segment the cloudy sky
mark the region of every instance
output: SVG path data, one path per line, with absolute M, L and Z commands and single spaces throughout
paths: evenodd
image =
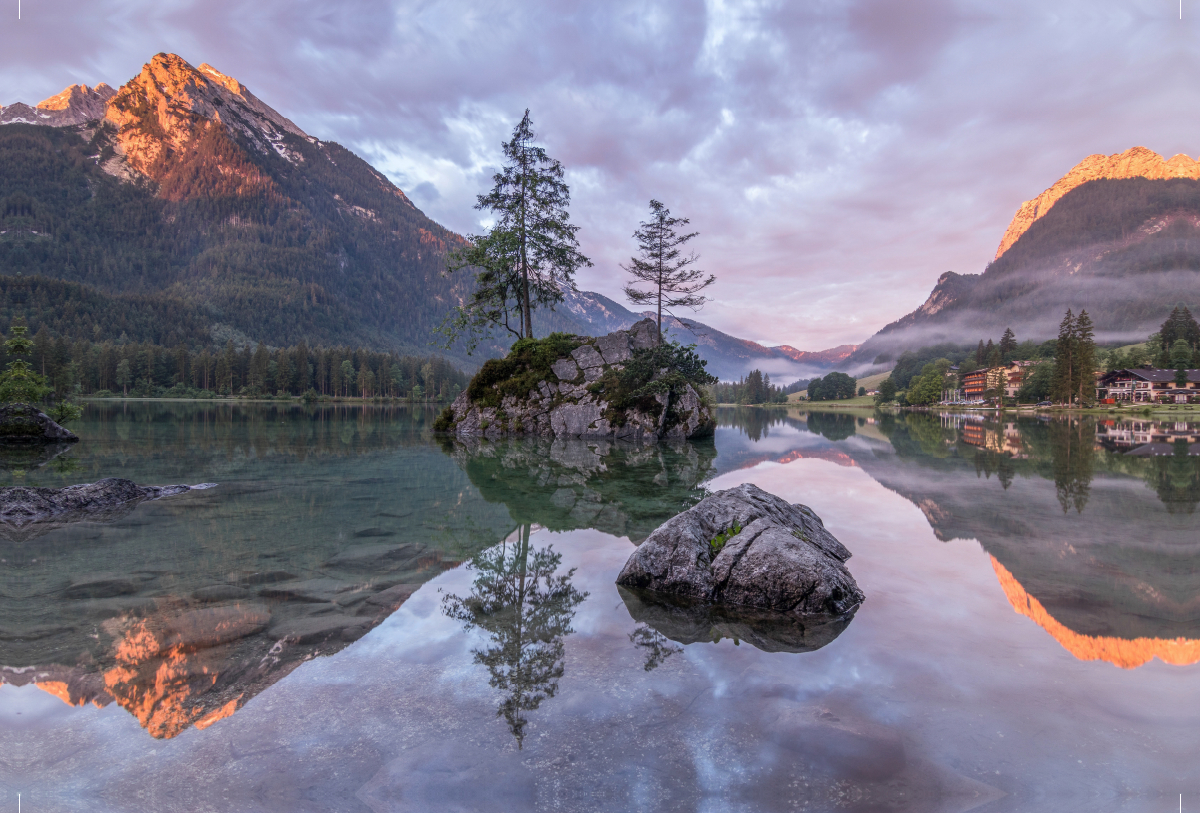
M 761 342 L 813 349 L 860 341 L 921 303 L 942 271 L 982 272 L 1020 201 L 1034 197 L 1085 156 L 1143 145 L 1164 154 L 1200 154 L 1200 1 L 1178 0 L 990 0 L 779 0 L 665 0 L 413 0 L 338 2 L 299 0 L 23 0 L 8 0 L 12 17 L 0 26 L 0 104 L 40 101 L 74 82 L 123 84 L 155 53 L 166 50 L 230 74 L 314 136 L 344 143 L 384 171 L 432 218 L 463 233 L 478 231 L 482 214 L 471 208 L 500 161 L 500 145 L 528 106 L 547 150 L 566 165 L 582 247 L 596 265 L 580 274 L 579 286 L 619 298 L 624 262 L 635 249 L 631 236 L 653 196 L 692 221 L 702 265 L 720 278 L 701 318 L 719 329 Z

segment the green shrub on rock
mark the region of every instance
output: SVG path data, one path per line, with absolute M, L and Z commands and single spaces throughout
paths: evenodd
M 468 386 L 468 396 L 472 403 L 484 407 L 499 407 L 505 395 L 524 397 L 543 380 L 557 380 L 550 367 L 557 360 L 568 357 L 581 343 L 575 336 L 562 333 L 554 333 L 543 339 L 521 339 L 514 343 L 505 359 L 493 359 L 486 361 Z
M 669 392 L 672 405 L 689 384 L 704 401 L 707 387 L 718 380 L 705 370 L 706 362 L 697 355 L 692 346 L 685 346 L 675 342 L 664 342 L 656 347 L 634 350 L 631 359 L 619 370 L 609 368 L 602 377 L 588 386 L 589 391 L 602 395 L 610 407 L 604 416 L 615 426 L 623 425 L 626 411 L 632 408 L 649 413 L 657 410 L 656 396 Z M 672 423 L 672 416 L 668 416 L 668 424 Z

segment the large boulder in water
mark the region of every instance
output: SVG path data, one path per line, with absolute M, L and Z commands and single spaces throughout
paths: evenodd
M 712 495 L 658 527 L 630 557 L 618 577 L 617 584 L 693 600 L 761 608 L 790 613 L 835 615 L 852 612 L 865 598 L 844 562 L 852 555 L 824 526 L 818 515 L 804 505 L 792 505 L 750 483 Z
M 79 439 L 75 434 L 61 426 L 47 415 L 29 404 L 14 403 L 0 406 L 0 443 L 20 442 L 25 443 L 33 442 L 40 443 L 74 442 Z

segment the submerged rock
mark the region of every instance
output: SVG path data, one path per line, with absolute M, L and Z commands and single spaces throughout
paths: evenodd
M 119 478 L 106 478 L 95 483 L 69 486 L 64 488 L 16 487 L 0 488 L 0 536 L 11 541 L 24 541 L 66 524 L 82 521 L 111 521 L 125 515 L 140 503 L 193 490 L 209 488 L 216 484 L 153 486 L 140 486 L 128 480 Z
M 656 322 L 647 318 L 627 329 L 596 338 L 583 336 L 570 337 L 577 346 L 553 362 L 537 380 L 514 379 L 481 385 L 480 376 L 488 375 L 488 365 L 446 411 L 444 426 L 461 438 L 480 437 L 491 439 L 520 436 L 551 438 L 602 438 L 652 443 L 662 440 L 680 441 L 711 434 L 716 424 L 711 410 L 691 384 L 677 384 L 666 391 L 640 397 L 637 404 L 619 409 L 613 406 L 613 392 L 605 386 L 606 374 L 622 371 L 639 351 L 647 351 L 659 345 Z M 520 392 L 499 394 L 498 387 L 520 380 Z M 514 372 L 522 376 L 529 368 L 521 364 Z M 668 372 L 665 368 L 656 375 L 655 381 Z M 507 359 L 499 364 L 514 364 Z
M 53 443 L 78 441 L 78 437 L 72 432 L 66 429 L 35 407 L 28 404 L 14 403 L 0 406 L 0 443 Z
M 768 609 L 786 613 L 840 615 L 853 611 L 865 598 L 844 563 L 852 554 L 826 530 L 816 514 L 803 505 L 792 505 L 750 483 L 712 495 L 658 527 L 628 559 L 616 582 L 625 587 L 650 590 L 690 600 Z

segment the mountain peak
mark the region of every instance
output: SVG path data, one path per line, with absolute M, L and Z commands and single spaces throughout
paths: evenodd
M 118 139 L 130 166 L 145 175 L 152 175 L 152 167 L 161 159 L 180 149 L 213 123 L 221 123 L 232 133 L 242 136 L 262 152 L 274 151 L 293 162 L 300 159 L 283 144 L 286 133 L 312 141 L 299 127 L 260 100 L 238 81 L 205 63 L 198 70 L 176 54 L 160 53 L 153 57 L 137 76 L 124 85 L 109 103 L 105 119 L 118 127 Z
M 26 123 L 53 126 L 67 126 L 76 125 L 103 118 L 108 102 L 117 92 L 106 84 L 102 83 L 92 88 L 82 84 L 71 85 L 59 93 L 44 100 L 33 107 L 19 102 L 0 109 L 0 124 L 15 123 Z
M 999 259 L 1029 228 L 1035 221 L 1045 215 L 1057 201 L 1073 189 L 1092 180 L 1138 178 L 1158 179 L 1179 178 L 1200 179 L 1200 163 L 1183 154 L 1178 154 L 1168 159 L 1145 147 L 1136 146 L 1122 153 L 1110 155 L 1094 154 L 1085 158 L 1039 196 L 1023 203 L 1014 216 L 1000 243 L 994 259 Z

